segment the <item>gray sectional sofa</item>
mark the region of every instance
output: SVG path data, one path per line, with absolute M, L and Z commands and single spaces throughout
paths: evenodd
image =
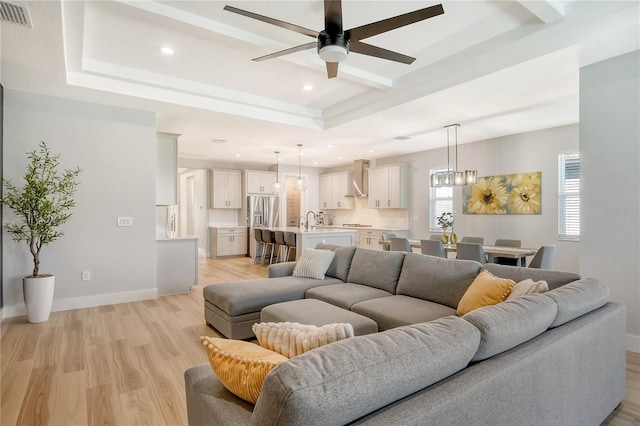
M 272 304 L 305 298 L 314 298 L 375 320 L 380 332 L 347 339 L 315 349 L 277 366 L 267 377 L 255 407 L 236 397 L 223 387 L 207 363 L 187 369 L 185 376 L 189 424 L 237 424 L 327 425 L 332 424 L 433 425 L 597 425 L 625 398 L 625 307 L 609 302 L 609 286 L 594 278 L 581 279 L 577 274 L 445 259 L 411 253 L 374 251 L 352 247 L 320 245 L 337 253 L 323 281 L 292 277 L 293 264 L 270 265 L 269 278 L 212 285 L 205 288 L 205 320 L 229 338 L 251 339 L 250 325 L 259 321 L 261 309 Z M 520 281 L 526 278 L 548 281 L 550 292 L 529 295 L 472 311 L 460 319 L 455 314 L 458 301 L 483 267 L 499 277 Z

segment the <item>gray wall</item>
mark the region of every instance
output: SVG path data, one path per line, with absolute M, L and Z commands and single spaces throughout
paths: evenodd
M 556 244 L 557 248 L 554 269 L 578 272 L 579 243 L 557 240 L 557 157 L 560 152 L 578 150 L 578 124 L 513 135 L 458 146 L 459 157 L 458 164 L 460 169 L 469 168 L 477 169 L 480 176 L 485 176 L 540 171 L 542 175 L 542 213 L 538 215 L 462 215 L 462 191 L 460 187 L 454 188 L 454 210 L 456 214 L 455 231 L 458 236 L 483 236 L 486 243 L 492 243 L 498 238 L 514 238 L 522 240 L 522 246 L 535 248 L 547 244 Z M 375 164 L 410 163 L 409 225 L 411 238 L 426 238 L 429 234 L 429 169 L 446 167 L 446 148 L 407 155 L 378 159 Z M 464 122 L 458 131 L 464 133 Z
M 585 276 L 594 276 L 607 281 L 611 286 L 611 300 L 627 305 L 627 318 L 628 348 L 640 352 L 640 142 L 640 52 L 637 51 L 582 68 L 580 76 L 580 118 L 581 176 L 581 222 L 580 271 Z
M 25 153 L 36 148 L 40 140 L 45 140 L 53 152 L 61 154 L 62 166 L 68 168 L 80 166 L 82 170 L 73 218 L 62 228 L 66 235 L 43 249 L 41 256 L 41 272 L 56 274 L 54 311 L 156 297 L 155 214 L 156 141 L 155 114 L 6 89 L 5 93 L 4 154 L 4 174 L 15 181 L 22 178 L 27 161 Z M 4 262 L 3 267 L 5 316 L 21 315 L 24 311 L 21 278 L 31 273 L 32 265 L 27 245 L 12 242 L 9 235 L 3 233 Z M 118 216 L 133 217 L 133 227 L 116 227 Z M 83 282 L 80 275 L 83 270 L 91 270 L 92 280 Z M 5 221 L 14 216 L 10 211 L 4 211 Z

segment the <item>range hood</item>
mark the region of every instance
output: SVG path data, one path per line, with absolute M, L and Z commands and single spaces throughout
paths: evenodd
M 353 179 L 352 183 L 354 188 L 354 194 L 348 194 L 347 197 L 368 197 L 368 169 L 370 164 L 369 160 L 360 159 L 354 161 L 353 171 L 352 175 Z

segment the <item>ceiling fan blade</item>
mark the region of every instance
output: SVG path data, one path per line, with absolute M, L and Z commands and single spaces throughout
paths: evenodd
M 411 12 L 405 14 L 368 24 L 345 31 L 345 33 L 349 33 L 349 38 L 351 42 L 360 40 L 398 28 L 424 20 L 444 13 L 444 10 L 441 4 L 437 5 Z
M 260 61 L 270 59 L 289 54 L 317 47 L 317 43 L 315 41 L 287 49 L 270 54 L 252 59 L 254 61 Z
M 326 64 L 327 74 L 328 78 L 333 78 L 337 77 L 338 68 L 339 62 L 326 62 Z
M 343 30 L 342 15 L 341 0 L 324 0 L 325 18 L 325 31 L 332 35 L 335 34 L 342 34 Z
M 315 38 L 318 36 L 318 32 L 313 30 L 308 29 L 297 25 L 271 18 L 251 12 L 240 9 L 227 5 L 223 8 L 225 10 L 264 22 L 302 34 Z
M 406 64 L 410 64 L 414 62 L 416 58 L 405 55 L 392 51 L 375 46 L 358 41 L 351 41 L 349 47 L 349 51 L 366 55 L 403 63 Z

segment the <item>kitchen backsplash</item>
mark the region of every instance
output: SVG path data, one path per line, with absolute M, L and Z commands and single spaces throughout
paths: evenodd
M 368 206 L 368 198 L 355 198 L 355 209 L 351 210 L 327 210 L 328 216 L 334 216 L 333 221 L 333 225 L 339 225 L 355 223 L 367 225 L 372 225 L 377 228 L 409 229 L 409 212 L 405 209 L 370 209 Z
M 208 209 L 209 219 L 209 226 L 222 227 L 240 226 L 244 226 L 245 222 L 240 223 L 239 212 L 242 210 L 230 209 Z

